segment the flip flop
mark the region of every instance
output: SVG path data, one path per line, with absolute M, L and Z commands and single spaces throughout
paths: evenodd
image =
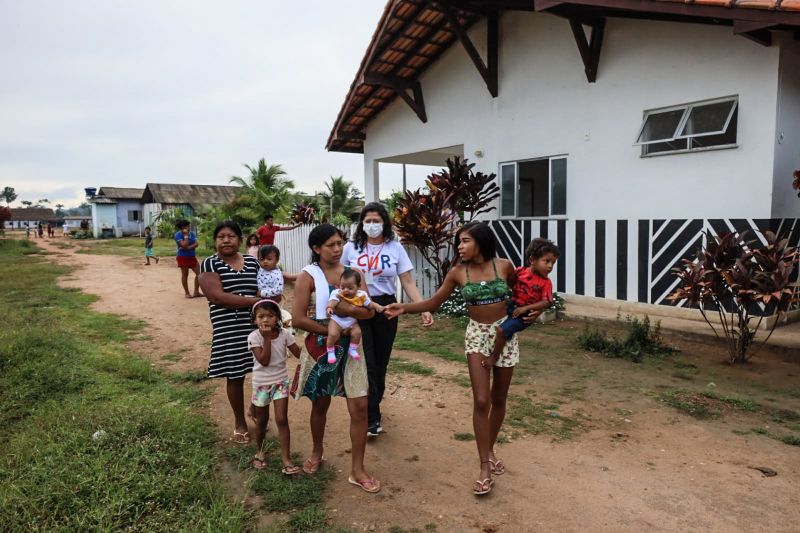
M 363 490 L 368 493 L 376 493 L 380 491 L 381 487 L 380 482 L 372 478 L 367 479 L 359 481 L 354 478 L 351 475 L 348 479 L 348 483 L 359 487 Z
M 231 439 L 231 441 L 237 444 L 247 444 L 251 441 L 249 435 L 247 431 L 243 432 L 239 432 L 234 429 L 233 436 Z
M 258 469 L 264 469 L 267 467 L 267 463 L 266 458 L 262 459 L 257 458 L 259 457 L 254 457 L 251 464 L 252 464 L 253 468 Z
M 501 475 L 505 473 L 505 466 L 502 460 L 500 459 L 493 460 L 489 459 L 489 463 L 491 464 L 491 471 L 493 475 Z
M 300 473 L 303 470 L 298 466 L 293 464 L 291 465 L 286 465 L 281 469 L 282 474 L 289 476 L 295 475 Z
M 194 298 L 193 297 L 193 296 L 189 294 L 185 294 L 184 297 L 188 299 Z
M 487 494 L 491 492 L 494 480 L 487 478 L 483 480 L 476 480 L 475 482 L 479 488 L 478 489 L 474 488 L 475 486 L 473 484 L 473 493 L 476 495 L 483 495 Z
M 316 461 L 309 457 L 304 462 L 302 469 L 304 473 L 311 475 L 316 474 L 319 469 L 325 461 L 325 458 L 323 457 Z

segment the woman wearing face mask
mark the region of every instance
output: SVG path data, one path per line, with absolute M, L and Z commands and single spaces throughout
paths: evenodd
M 342 264 L 362 272 L 370 297 L 373 301 L 383 306 L 396 302 L 396 285 L 398 277 L 407 296 L 415 303 L 422 300 L 411 273 L 413 266 L 404 248 L 395 237 L 388 212 L 382 204 L 374 202 L 368 204 L 362 209 L 359 222 L 352 241 L 345 245 L 341 260 Z M 380 406 L 385 390 L 385 379 L 389 360 L 397 331 L 397 319 L 390 319 L 377 312 L 373 318 L 359 321 L 369 380 L 368 411 L 368 435 L 373 438 L 382 432 Z M 434 323 L 431 313 L 422 313 L 422 325 L 428 327 Z

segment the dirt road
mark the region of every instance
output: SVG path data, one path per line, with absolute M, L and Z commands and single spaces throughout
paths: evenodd
M 507 463 L 507 474 L 496 478 L 495 490 L 480 500 L 471 494 L 472 481 L 478 473 L 474 442 L 455 441 L 454 433 L 472 433 L 470 391 L 445 378 L 462 370 L 458 365 L 425 354 L 398 351 L 394 354 L 436 368 L 433 376 L 390 374 L 384 410 L 386 433 L 368 444 L 366 465 L 385 486 L 379 495 L 368 495 L 345 483 L 349 460 L 345 402 L 335 400 L 328 419 L 325 450 L 329 468 L 343 471 L 332 484 L 327 503 L 337 524 L 358 530 L 385 531 L 392 526 L 425 531 L 428 524 L 436 524 L 436 531 L 518 532 L 523 531 L 797 531 L 800 520 L 800 449 L 770 439 L 735 437 L 723 426 L 698 422 L 650 400 L 638 400 L 635 420 L 609 419 L 611 397 L 590 398 L 585 406 L 592 421 L 587 431 L 571 441 L 555 442 L 547 435 L 521 437 L 499 447 L 498 453 Z M 81 254 L 38 241 L 58 262 L 78 267 L 62 283 L 99 296 L 94 308 L 147 321 L 146 340 L 135 341 L 133 349 L 174 370 L 206 369 L 211 333 L 206 300 L 184 299 L 174 261 L 167 257 L 158 265 L 143 267 L 141 259 Z M 311 403 L 304 400 L 289 404 L 294 450 L 306 454 L 311 450 L 307 420 Z M 233 428 L 222 381 L 215 383 L 208 415 L 219 425 L 221 438 L 227 438 Z M 750 465 L 768 465 L 780 473 L 775 477 L 765 477 Z M 559 387 L 549 376 L 540 376 L 533 385 L 538 388 Z M 614 437 L 620 423 L 624 426 L 624 437 Z

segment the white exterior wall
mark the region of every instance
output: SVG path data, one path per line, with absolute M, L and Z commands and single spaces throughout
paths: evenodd
M 109 228 L 114 228 L 116 223 L 116 218 L 117 208 L 116 204 L 100 204 L 94 203 L 92 206 L 92 229 L 94 238 L 99 238 L 103 229 Z
M 792 40 L 790 36 L 785 36 L 780 42 L 780 60 L 777 111 L 777 122 L 772 209 L 772 216 L 776 218 L 782 217 L 793 218 L 800 216 L 800 200 L 791 185 L 794 170 L 800 169 L 800 42 Z
M 779 47 L 767 48 L 735 35 L 727 27 L 608 18 L 596 83 L 589 84 L 568 21 L 545 13 L 506 13 L 500 20 L 499 96 L 493 99 L 462 46 L 457 42 L 421 78 L 428 120 L 424 125 L 399 98 L 368 126 L 365 147 L 365 192 L 374 191 L 375 160 L 463 143 L 465 156 L 477 164 L 476 170 L 498 173 L 501 162 L 564 154 L 568 156 L 567 217 L 572 218 L 651 218 L 771 217 Z M 641 123 L 644 110 L 730 95 L 739 95 L 738 148 L 642 158 L 640 147 L 632 146 Z M 479 50 L 485 49 L 485 23 L 480 23 L 470 33 Z M 485 153 L 481 159 L 473 155 L 477 149 Z

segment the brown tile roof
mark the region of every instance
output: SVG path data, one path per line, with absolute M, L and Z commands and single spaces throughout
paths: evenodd
M 12 208 L 11 211 L 12 220 L 25 221 L 47 221 L 55 219 L 55 215 L 52 209 L 46 208 L 31 207 L 29 208 Z
M 142 197 L 144 203 L 181 204 L 188 204 L 195 208 L 204 205 L 217 205 L 231 201 L 242 188 L 235 186 L 205 185 L 175 184 L 159 184 L 149 183 L 145 188 Z
M 800 0 L 581 0 L 569 1 L 547 0 L 443 0 L 433 3 L 423 0 L 388 0 L 381 18 L 334 124 L 326 145 L 329 151 L 362 153 L 366 126 L 398 96 L 393 89 L 366 81 L 370 76 L 379 75 L 409 81 L 415 80 L 457 40 L 440 6 L 451 6 L 462 26 L 466 29 L 492 11 L 549 11 L 563 16 L 580 15 L 641 18 L 727 25 L 742 22 L 757 30 L 800 28 Z
M 103 196 L 110 199 L 125 200 L 140 200 L 145 189 L 137 188 L 109 187 L 100 187 L 97 193 L 97 196 Z

